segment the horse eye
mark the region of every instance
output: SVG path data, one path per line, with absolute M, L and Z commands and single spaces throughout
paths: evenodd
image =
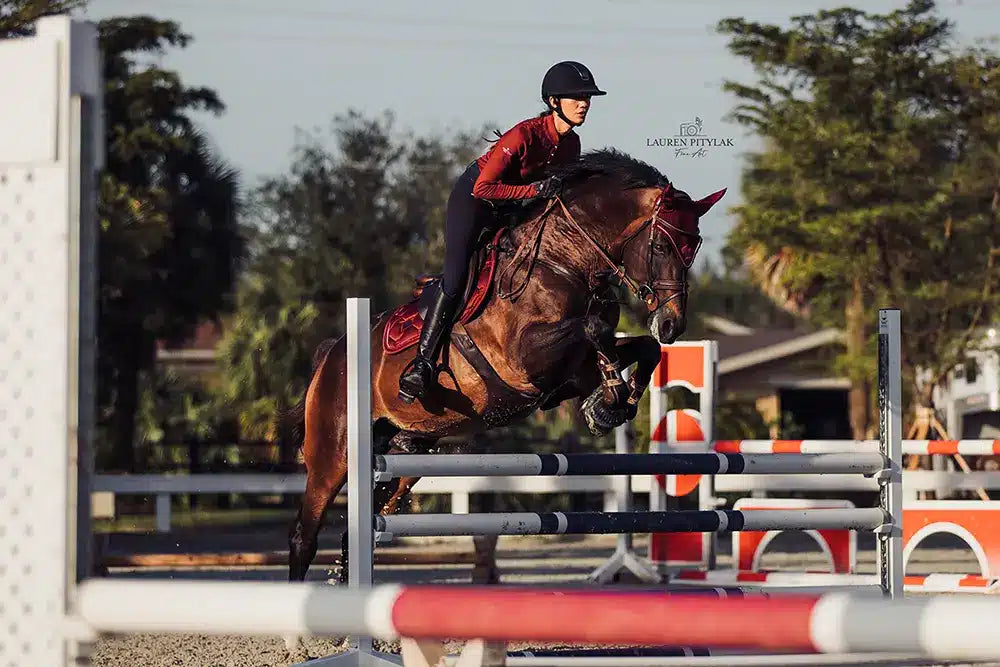
M 657 243 L 653 243 L 652 246 L 653 251 L 657 253 L 662 254 L 665 250 L 665 246 L 662 244 Z

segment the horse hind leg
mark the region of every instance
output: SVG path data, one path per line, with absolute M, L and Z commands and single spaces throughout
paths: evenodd
M 318 547 L 317 538 L 324 521 L 327 509 L 347 481 L 347 445 L 346 400 L 343 383 L 346 373 L 344 356 L 330 353 L 318 367 L 306 399 L 303 452 L 307 473 L 306 488 L 301 500 L 299 510 L 288 532 L 289 558 L 289 581 L 303 581 L 314 558 Z M 396 428 L 384 420 L 378 420 L 373 427 L 373 445 L 378 452 L 395 434 Z M 344 343 L 342 338 L 337 347 Z
M 398 511 L 400 502 L 419 479 L 419 477 L 394 478 L 386 483 L 377 483 L 373 491 L 373 509 L 376 514 L 393 514 Z M 437 442 L 437 438 L 421 438 L 405 432 L 397 432 L 387 438 L 379 438 L 379 445 L 387 449 L 386 454 L 402 454 L 428 451 Z M 340 568 L 337 579 L 340 584 L 348 584 L 349 539 L 346 531 L 342 534 Z

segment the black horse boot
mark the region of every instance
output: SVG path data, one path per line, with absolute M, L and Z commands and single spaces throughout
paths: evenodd
M 410 404 L 417 398 L 422 398 L 433 381 L 436 370 L 435 362 L 439 349 L 442 336 L 453 316 L 458 297 L 450 297 L 439 288 L 435 299 L 429 308 L 424 321 L 415 359 L 409 363 L 400 376 L 398 397 L 405 403 Z

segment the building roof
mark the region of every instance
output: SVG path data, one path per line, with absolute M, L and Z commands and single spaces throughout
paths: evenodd
M 825 329 L 819 331 L 806 333 L 783 330 L 762 331 L 749 336 L 738 337 L 719 337 L 719 364 L 718 371 L 720 375 L 771 362 L 829 345 L 842 343 L 843 333 L 837 329 Z M 737 342 L 735 338 L 745 339 Z

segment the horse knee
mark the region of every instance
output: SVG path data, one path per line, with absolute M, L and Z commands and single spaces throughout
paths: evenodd
M 583 336 L 594 346 L 600 348 L 606 346 L 609 342 L 613 343 L 614 339 L 614 328 L 606 321 L 598 316 L 585 317 L 582 323 Z

